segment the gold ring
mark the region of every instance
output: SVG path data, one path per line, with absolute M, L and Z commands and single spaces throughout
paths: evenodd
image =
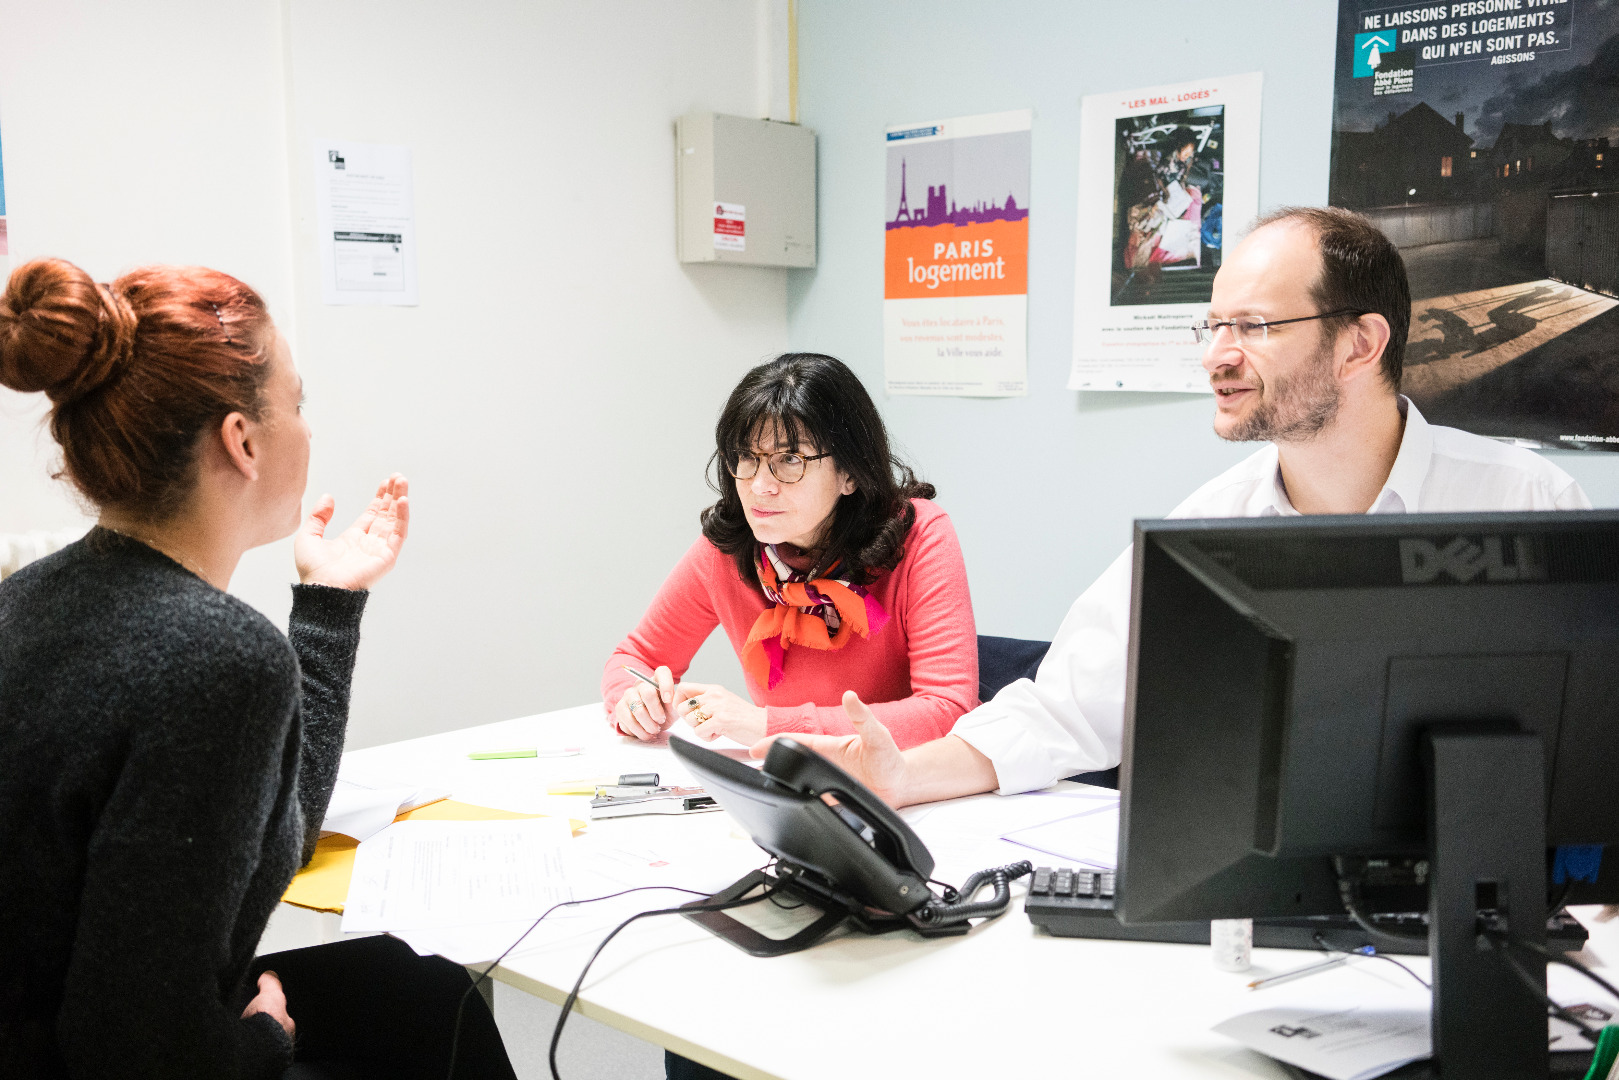
M 694 697 L 686 700 L 686 708 L 691 711 L 695 711 L 701 709 L 701 704 L 697 697 Z
M 693 711 L 692 716 L 696 719 L 698 723 L 706 722 L 712 719 L 710 715 L 700 710 Z

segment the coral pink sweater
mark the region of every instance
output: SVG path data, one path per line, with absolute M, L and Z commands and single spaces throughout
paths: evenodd
M 849 733 L 853 730 L 840 704 L 844 690 L 854 690 L 888 728 L 902 749 L 947 735 L 959 716 L 977 705 L 978 672 L 975 628 L 962 553 L 948 516 L 933 502 L 917 499 L 915 521 L 905 540 L 905 554 L 893 571 L 881 575 L 867 590 L 891 617 L 887 625 L 869 638 L 853 637 L 841 650 L 827 651 L 796 645 L 787 650 L 782 681 L 771 690 L 747 678 L 747 691 L 754 704 L 766 706 L 769 732 Z M 620 643 L 605 666 L 602 682 L 604 700 L 614 704 L 635 681 L 620 665 L 627 664 L 645 671 L 667 664 L 677 679 L 684 677 L 692 657 L 718 623 L 738 654 L 766 601 L 756 581 L 742 581 L 734 561 L 700 536 L 666 579 L 637 627 Z

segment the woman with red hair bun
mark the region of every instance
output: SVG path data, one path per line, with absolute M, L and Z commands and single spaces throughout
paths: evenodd
M 19 1078 L 107 1075 L 235 1078 L 444 1075 L 454 1007 L 468 984 L 463 968 L 435 968 L 392 939 L 368 939 L 282 954 L 255 971 L 254 948 L 295 870 L 310 857 L 337 776 L 366 591 L 392 569 L 409 530 L 408 483 L 393 474 L 350 528 L 331 536 L 332 497 L 301 515 L 310 447 L 299 374 L 258 293 L 229 275 L 198 267 L 148 266 L 101 285 L 68 261 L 42 258 L 15 269 L 0 300 L 0 386 L 47 394 L 64 476 L 99 513 L 86 538 L 21 570 L 0 583 L 0 1076 Z M 243 553 L 293 534 L 297 574 L 288 637 L 226 590 Z M 462 1061 L 489 1076 L 513 1075 L 486 1010 L 462 1031 Z

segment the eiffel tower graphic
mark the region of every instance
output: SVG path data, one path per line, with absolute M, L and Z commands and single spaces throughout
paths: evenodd
M 906 174 L 907 162 L 902 158 L 902 187 L 898 210 L 895 221 L 912 221 L 912 213 L 908 206 L 906 187 Z

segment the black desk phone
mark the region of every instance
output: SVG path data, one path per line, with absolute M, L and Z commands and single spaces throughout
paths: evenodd
M 761 888 L 783 892 L 823 913 L 816 921 L 788 938 L 771 939 L 720 911 L 691 911 L 687 916 L 752 955 L 781 955 L 810 947 L 845 923 L 866 934 L 908 928 L 928 937 L 966 934 L 972 918 L 991 918 L 1005 911 L 1010 899 L 1009 882 L 1032 872 L 1031 863 L 1023 862 L 976 872 L 958 889 L 945 886 L 936 894 L 930 884 L 935 859 L 901 817 L 849 774 L 790 737 L 777 738 L 759 770 L 677 736 L 669 746 L 702 779 L 704 787 L 776 862 L 770 869 L 753 872 L 700 904 L 738 900 Z M 974 896 L 987 884 L 996 890 L 990 899 L 975 903 Z

